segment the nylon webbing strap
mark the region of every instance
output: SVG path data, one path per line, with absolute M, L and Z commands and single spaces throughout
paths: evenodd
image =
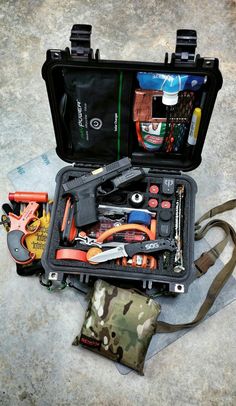
M 236 207 L 236 199 L 234 199 L 229 201 L 228 201 L 220 205 L 215 207 L 207 212 L 203 215 L 198 220 L 195 224 L 195 226 L 197 226 L 203 221 L 209 218 L 213 217 L 217 214 L 219 214 L 226 211 L 231 210 Z
M 200 277 L 208 271 L 209 267 L 213 265 L 224 249 L 226 245 L 229 240 L 230 234 L 228 227 L 228 224 L 220 220 L 212 220 L 205 226 L 200 229 L 196 230 L 195 235 L 195 240 L 201 240 L 211 228 L 216 227 L 222 228 L 225 232 L 225 238 L 208 251 L 203 253 L 194 263 L 197 269 L 197 277 Z
M 225 247 L 230 238 L 230 236 L 234 244 L 233 252 L 231 258 L 217 275 L 213 281 L 207 293 L 206 298 L 193 321 L 188 323 L 178 324 L 175 325 L 160 321 L 157 321 L 156 326 L 156 333 L 165 333 L 174 332 L 184 328 L 191 328 L 197 325 L 205 316 L 212 306 L 216 298 L 231 275 L 236 264 L 236 233 L 234 229 L 230 224 L 223 220 L 213 220 L 203 227 L 199 226 L 201 222 L 207 219 L 225 211 L 230 210 L 236 207 L 236 198 L 216 207 L 204 214 L 195 224 L 196 230 L 195 239 L 199 240 L 205 236 L 208 231 L 214 227 L 219 227 L 223 229 L 225 233 L 224 239 L 217 244 L 210 250 L 202 255 L 195 263 L 207 270 L 212 265 L 219 256 Z

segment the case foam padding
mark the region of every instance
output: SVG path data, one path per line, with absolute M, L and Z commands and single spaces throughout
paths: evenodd
M 56 208 L 52 217 L 53 229 L 49 243 L 48 256 L 49 260 L 56 266 L 58 271 L 66 273 L 66 269 L 70 270 L 73 267 L 83 269 L 87 272 L 95 270 L 94 266 L 79 261 L 63 260 L 55 260 L 56 250 L 64 247 L 60 243 L 60 225 L 62 221 L 63 214 L 65 207 L 65 197 L 63 198 L 64 191 L 61 185 L 76 176 L 80 176 L 92 169 L 85 168 L 65 167 L 61 171 L 57 178 L 58 195 L 55 195 L 54 204 Z M 184 205 L 183 210 L 185 219 L 189 219 L 190 213 L 191 191 L 190 182 L 175 174 L 169 175 L 158 175 L 160 176 L 147 175 L 147 178 L 143 181 L 146 185 L 146 193 L 144 193 L 146 202 L 143 206 L 144 209 L 149 209 L 147 202 L 152 195 L 148 193 L 150 184 L 154 183 L 159 185 L 160 190 L 163 178 L 170 176 L 175 179 L 175 186 L 184 185 L 185 189 Z M 161 208 L 161 200 L 170 199 L 172 203 L 171 212 L 172 212 L 171 229 L 170 238 L 174 238 L 174 229 L 175 207 L 176 198 L 175 194 L 167 197 L 160 192 L 156 196 L 159 202 L 158 207 L 155 209 L 158 219 Z M 173 268 L 174 255 L 170 254 L 170 265 L 164 270 L 162 257 L 159 257 L 158 269 L 154 270 L 154 274 L 160 276 L 160 275 L 178 277 L 178 275 L 174 273 Z M 127 272 L 127 269 L 117 265 L 109 263 L 103 263 L 103 269 L 114 272 L 119 271 Z M 134 267 L 129 267 L 129 272 L 138 273 L 141 277 L 141 281 L 145 274 L 149 275 L 153 272 L 148 268 L 146 269 L 142 269 Z M 183 225 L 183 245 L 188 244 L 188 221 L 185 221 Z M 189 249 L 183 249 L 184 262 L 189 263 Z M 127 193 L 127 200 L 129 195 L 129 184 L 126 189 Z M 83 249 L 83 246 L 77 246 L 78 249 Z M 137 188 L 137 183 L 135 183 L 135 188 Z M 185 273 L 181 273 L 181 278 Z M 126 206 L 129 206 L 128 201 L 127 202 Z M 156 238 L 159 238 L 158 233 Z

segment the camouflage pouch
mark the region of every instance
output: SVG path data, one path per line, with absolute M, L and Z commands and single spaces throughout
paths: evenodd
M 140 294 L 132 290 L 127 290 L 113 286 L 101 280 L 96 280 L 94 287 L 94 291 L 87 310 L 81 332 L 74 340 L 73 345 L 81 345 L 114 361 L 119 362 L 143 374 L 143 369 L 146 353 L 152 336 L 155 332 L 157 318 L 160 313 L 160 305 L 150 298 Z

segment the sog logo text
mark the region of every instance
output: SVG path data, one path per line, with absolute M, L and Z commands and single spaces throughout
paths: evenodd
M 155 242 L 156 243 L 150 243 L 145 245 L 145 247 L 147 250 L 152 249 L 159 248 L 160 244 L 159 246 L 159 243 Z

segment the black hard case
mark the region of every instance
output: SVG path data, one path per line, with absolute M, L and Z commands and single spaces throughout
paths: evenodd
M 167 291 L 179 293 L 186 292 L 189 285 L 195 278 L 195 271 L 193 265 L 195 196 L 198 189 L 193 179 L 180 172 L 192 170 L 201 163 L 201 153 L 217 94 L 222 85 L 222 77 L 218 67 L 219 63 L 217 58 L 203 58 L 195 54 L 196 42 L 196 32 L 192 30 L 177 30 L 176 52 L 172 54 L 170 62 L 166 53 L 164 63 L 155 63 L 100 60 L 98 49 L 94 56 L 90 44 L 91 26 L 85 25 L 76 25 L 72 27 L 71 44 L 71 52 L 68 47 L 64 50 L 52 49 L 47 51 L 47 58 L 42 69 L 42 75 L 46 83 L 48 95 L 54 127 L 57 147 L 56 151 L 59 157 L 65 161 L 73 164 L 62 169 L 56 176 L 56 187 L 52 214 L 46 249 L 42 261 L 48 279 L 61 281 L 68 275 L 80 275 L 80 281 L 88 283 L 91 278 L 110 278 L 135 282 L 139 282 L 145 288 L 150 288 L 155 285 L 160 285 Z M 66 67 L 80 74 L 81 70 L 96 71 L 118 71 L 133 77 L 140 71 L 150 72 L 179 73 L 197 75 L 205 75 L 209 84 L 207 88 L 197 142 L 192 155 L 180 154 L 172 154 L 168 156 L 158 153 L 143 152 L 138 146 L 134 134 L 134 125 L 131 117 L 129 125 L 129 134 L 132 134 L 132 139 L 126 151 L 118 157 L 129 156 L 134 166 L 146 167 L 150 168 L 149 179 L 161 181 L 165 177 L 170 177 L 175 179 L 176 184 L 185 184 L 186 192 L 184 212 L 184 254 L 185 272 L 180 274 L 158 272 L 154 273 L 149 270 L 140 270 L 140 268 L 119 268 L 105 264 L 98 267 L 74 261 L 61 261 L 55 260 L 55 251 L 59 244 L 60 239 L 58 225 L 65 208 L 62 185 L 71 177 L 90 172 L 95 168 L 111 162 L 108 155 L 105 159 L 98 156 L 92 158 L 88 155 L 86 159 L 82 159 L 72 149 L 68 139 L 68 132 L 63 124 L 60 114 L 60 102 L 64 89 L 62 72 Z M 132 100 L 130 100 L 130 109 L 132 112 Z

